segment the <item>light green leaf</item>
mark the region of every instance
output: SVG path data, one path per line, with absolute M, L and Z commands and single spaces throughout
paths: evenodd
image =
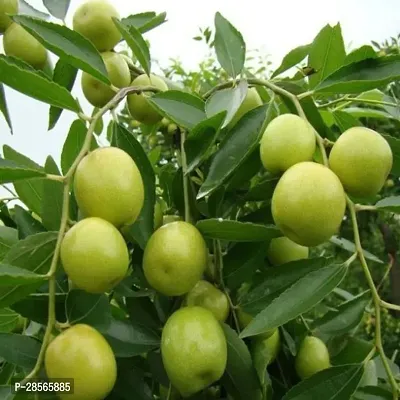
M 0 310 L 0 332 L 5 333 L 10 332 L 17 327 L 19 320 L 19 315 L 15 312 L 14 311 L 7 308 L 5 308 Z
M 388 211 L 396 213 L 400 213 L 400 196 L 391 196 L 378 201 L 374 206 L 381 210 Z
M 166 12 L 158 14 L 154 12 L 145 12 L 140 14 L 131 15 L 121 20 L 122 23 L 129 27 L 132 26 L 138 29 L 142 34 L 149 31 L 166 22 Z
M 390 119 L 395 117 L 391 116 L 388 112 L 370 108 L 353 107 L 349 107 L 342 110 L 342 111 L 347 113 L 356 118 L 365 118 L 386 119 Z
M 41 177 L 45 176 L 45 174 L 42 170 L 30 168 L 22 164 L 17 163 L 9 160 L 6 160 L 0 157 L 0 184 L 15 182 L 15 181 Z
M 38 10 L 29 4 L 27 1 L 23 0 L 19 0 L 19 14 L 29 15 L 32 16 L 43 19 L 49 19 L 50 15 L 41 11 Z
M 18 240 L 18 233 L 16 229 L 4 226 L 0 226 L 0 261 L 2 260 L 5 255 L 10 249 Z
M 67 14 L 70 3 L 70 0 L 43 0 L 44 5 L 51 14 L 52 15 L 57 18 L 61 20 L 64 20 Z
M 299 46 L 289 52 L 283 59 L 281 64 L 274 72 L 271 77 L 272 78 L 277 76 L 291 68 L 297 65 L 306 58 L 309 52 L 311 45 L 309 44 L 307 45 Z
M 371 58 L 376 58 L 377 54 L 376 53 L 372 47 L 368 45 L 364 45 L 348 54 L 345 59 L 344 65 L 346 65 L 360 61 Z
M 349 128 L 357 126 L 362 126 L 361 122 L 357 119 L 348 113 L 344 111 L 342 111 L 336 110 L 338 111 L 333 111 L 332 114 L 337 125 L 342 133 L 349 129 Z
M 14 285 L 14 286 L 21 285 L 27 285 L 35 283 L 44 281 L 46 278 L 43 276 L 35 274 L 28 270 L 18 267 L 2 263 L 0 266 L 0 287 Z

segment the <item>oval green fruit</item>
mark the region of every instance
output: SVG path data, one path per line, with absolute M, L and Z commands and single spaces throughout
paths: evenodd
M 0 3 L 0 33 L 4 33 L 6 30 L 12 23 L 13 22 L 7 14 L 17 14 L 19 9 L 19 1 L 17 0 L 1 0 Z
M 101 108 L 105 105 L 115 96 L 115 92 L 111 88 L 111 87 L 98 80 L 91 75 L 85 72 L 82 73 L 81 84 L 83 93 L 85 97 L 91 105 Z M 121 88 L 129 86 L 131 77 L 128 65 L 124 59 L 120 54 L 112 52 L 105 52 L 101 54 L 110 80 L 111 84 L 118 88 Z
M 96 330 L 90 326 L 83 324 L 78 324 L 69 328 L 53 339 L 46 350 L 44 363 L 47 375 L 51 379 L 64 379 L 69 378 L 74 380 L 74 390 L 72 394 L 62 393 L 57 394 L 63 400 L 103 400 L 110 393 L 116 382 L 117 370 L 117 366 L 114 354 L 111 348 L 103 336 Z
M 132 94 L 128 96 L 127 101 L 128 108 L 131 116 L 142 123 L 149 125 L 152 125 L 162 120 L 162 116 L 150 104 L 147 99 L 151 95 L 148 91 L 147 93 L 136 94 Z M 134 79 L 130 86 L 138 87 L 149 86 L 153 86 L 157 88 L 161 91 L 167 91 L 168 87 L 166 83 L 160 78 L 156 76 L 151 74 L 150 77 L 145 74 L 143 74 Z
M 142 208 L 144 201 L 144 187 L 142 178 L 140 172 L 135 163 L 129 155 L 121 149 L 114 147 L 105 147 L 96 149 L 83 158 L 77 168 L 74 179 L 74 191 L 78 206 L 85 216 L 102 218 L 118 227 L 122 225 L 129 225 L 135 222 Z
M 70 229 L 66 234 L 61 245 L 61 258 L 62 264 L 66 273 L 71 280 L 77 287 L 90 293 L 102 293 L 110 290 L 116 286 L 125 276 L 128 270 L 129 262 L 129 253 L 125 242 L 121 234 L 113 225 L 106 221 L 99 218 L 88 218 L 79 222 Z
M 292 166 L 303 161 L 311 161 L 315 152 L 316 144 L 316 140 L 313 127 L 306 121 L 298 116 L 293 114 L 283 114 L 272 120 L 268 125 L 262 137 L 260 144 L 260 156 L 264 167 L 273 174 L 277 174 L 285 171 Z
M 223 322 L 227 319 L 230 310 L 229 305 L 228 299 L 225 293 L 218 289 L 210 283 L 204 280 L 199 280 L 192 290 L 187 293 L 184 304 L 189 307 L 197 306 L 205 308 L 211 311 L 215 317 L 218 321 Z
M 270 263 L 275 266 L 302 259 L 308 258 L 309 254 L 309 249 L 294 242 L 286 237 L 282 236 L 271 240 L 270 244 L 267 251 L 267 257 Z
M 306 379 L 310 377 L 316 373 L 328 368 L 331 366 L 330 362 L 330 358 L 328 350 L 324 342 L 318 338 L 313 336 L 307 336 L 303 341 L 300 346 L 295 360 L 295 368 L 298 375 L 301 379 Z
M 280 350 L 281 344 L 280 333 L 278 328 L 272 330 L 272 332 L 269 337 L 265 338 L 261 338 L 257 337 L 253 342 L 251 346 L 251 352 L 254 362 L 257 358 L 261 358 L 264 363 L 268 366 L 274 362 Z
M 284 235 L 296 243 L 303 246 L 316 246 L 330 239 L 338 230 L 344 217 L 346 202 L 344 190 L 339 178 L 329 169 L 323 165 L 311 162 L 301 162 L 288 169 L 280 179 L 273 193 L 271 209 L 274 221 Z
M 143 268 L 146 278 L 151 286 L 161 293 L 167 296 L 179 296 L 188 293 L 196 284 L 201 278 L 207 266 L 208 256 L 206 244 L 200 232 L 192 225 L 186 222 L 178 221 L 163 226 L 153 233 L 146 245 L 143 258 Z
M 3 37 L 3 45 L 5 54 L 9 56 L 13 56 L 22 60 L 37 69 L 42 69 L 45 67 L 47 60 L 47 51 L 44 46 L 21 26 L 13 22 L 7 29 Z
M 108 0 L 88 0 L 78 7 L 73 16 L 73 29 L 91 41 L 99 52 L 110 51 L 120 41 L 122 37 L 120 32 L 114 23 L 113 18 L 120 19 L 120 15 L 113 5 Z
M 338 176 L 342 183 L 346 192 L 355 197 L 371 197 L 376 195 L 382 188 L 391 170 L 393 162 L 393 155 L 390 147 L 387 141 L 378 133 L 370 129 L 363 127 L 353 127 L 344 132 L 334 144 L 330 153 L 329 160 L 330 167 L 334 173 Z
M 168 376 L 173 386 L 186 398 L 202 390 L 222 377 L 227 364 L 227 345 L 224 333 L 220 324 L 209 310 L 199 307 L 185 307 L 175 312 L 167 321 L 163 329 L 161 343 L 161 351 L 163 363 Z

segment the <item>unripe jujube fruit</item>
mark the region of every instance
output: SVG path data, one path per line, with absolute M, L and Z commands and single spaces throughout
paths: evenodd
M 19 1 L 17 0 L 1 0 L 0 3 L 0 33 L 4 33 L 8 27 L 12 24 L 12 20 L 10 18 L 7 14 L 16 14 L 18 13 L 19 5 Z
M 309 254 L 309 249 L 294 242 L 286 237 L 282 236 L 271 240 L 269 247 L 267 251 L 267 257 L 270 263 L 275 266 L 302 259 L 308 258 Z
M 278 328 L 272 330 L 272 332 L 269 337 L 256 337 L 253 342 L 251 346 L 251 352 L 254 361 L 258 357 L 263 357 L 264 363 L 267 359 L 267 366 L 274 362 L 279 352 L 281 344 L 280 333 Z

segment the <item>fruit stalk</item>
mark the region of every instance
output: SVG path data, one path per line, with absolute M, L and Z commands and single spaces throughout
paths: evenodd
M 181 158 L 182 168 L 183 182 L 184 196 L 185 216 L 185 220 L 186 222 L 190 222 L 191 217 L 190 216 L 190 210 L 188 181 L 187 168 L 187 161 L 186 154 L 184 146 L 186 137 L 186 133 L 185 130 L 181 130 Z

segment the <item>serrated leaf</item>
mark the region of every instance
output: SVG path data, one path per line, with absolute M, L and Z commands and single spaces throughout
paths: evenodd
M 4 226 L 0 226 L 0 262 L 6 254 L 10 249 L 18 240 L 18 232 L 16 229 Z
M 316 86 L 328 76 L 342 66 L 346 56 L 344 44 L 342 36 L 340 24 L 338 24 L 333 27 L 326 25 L 318 34 L 311 45 L 309 50 L 308 65 L 309 66 L 315 69 L 316 73 L 310 76 L 309 79 L 310 87 L 313 88 Z
M 225 70 L 230 77 L 235 78 L 242 72 L 245 60 L 246 46 L 242 36 L 240 32 L 227 20 L 218 12 L 215 15 L 215 34 L 214 45 L 218 61 L 223 69 Z
M 166 22 L 166 12 L 158 14 L 154 12 L 145 12 L 143 13 L 135 14 L 122 19 L 121 22 L 128 26 L 133 26 L 138 29 L 141 33 L 145 33 Z
M 67 14 L 70 3 L 70 0 L 43 0 L 44 5 L 51 14 L 52 15 L 57 18 L 61 20 L 64 20 Z
M 79 111 L 79 105 L 67 89 L 50 80 L 47 76 L 42 73 L 37 72 L 24 62 L 16 58 L 8 56 L 0 55 L 0 81 L 13 89 L 30 97 L 57 107 L 66 109 L 77 112 Z
M 63 190 L 64 186 L 62 182 L 46 179 L 43 182 L 42 211 L 42 224 L 50 231 L 58 231 L 60 227 L 62 213 L 63 199 Z M 46 173 L 59 176 L 61 175 L 56 163 L 50 155 L 46 160 L 45 169 Z
M 307 45 L 299 46 L 289 52 L 283 59 L 281 64 L 274 72 L 271 77 L 272 78 L 277 76 L 291 68 L 295 66 L 305 59 L 309 52 L 311 45 L 309 44 Z
M 22 164 L 17 163 L 9 160 L 6 160 L 0 157 L 0 184 L 9 183 L 14 182 L 20 180 L 26 180 L 28 179 L 42 177 L 46 175 L 42 170 L 30 168 Z
M 60 58 L 57 62 L 53 72 L 53 81 L 65 88 L 69 91 L 71 91 L 74 85 L 78 71 L 76 67 L 75 67 Z M 54 128 L 60 117 L 63 110 L 64 109 L 53 106 L 50 106 L 49 115 L 49 120 L 48 131 Z
M 371 58 L 376 58 L 377 54 L 376 53 L 372 47 L 368 45 L 365 45 L 353 51 L 346 56 L 344 63 L 344 65 L 346 65 L 360 61 Z
M 137 28 L 132 25 L 128 27 L 122 22 L 115 18 L 113 18 L 114 23 L 120 32 L 123 38 L 126 42 L 130 48 L 147 75 L 150 75 L 151 66 L 151 62 L 149 49 L 147 44 L 140 32 Z
M 14 285 L 12 286 L 23 285 L 27 285 L 35 283 L 44 281 L 46 278 L 43 276 L 34 273 L 28 270 L 7 264 L 1 263 L 0 266 L 0 287 Z
M 105 65 L 101 56 L 93 44 L 87 39 L 75 31 L 63 25 L 56 24 L 36 18 L 23 15 L 18 15 L 12 17 L 15 22 L 22 26 L 41 43 L 52 52 L 73 66 L 84 71 L 106 84 L 110 83 Z
M 205 106 L 203 100 L 198 97 L 191 94 L 176 90 L 169 90 L 165 92 L 159 92 L 148 98 L 148 102 L 152 103 L 160 113 L 178 125 L 187 129 L 191 129 L 203 120 L 207 118 L 204 110 Z
M 197 222 L 196 226 L 203 235 L 208 238 L 231 241 L 238 242 L 248 242 L 267 241 L 282 235 L 278 228 L 272 226 L 242 222 L 231 220 L 224 220 L 221 218 L 216 218 L 214 219 L 207 219 Z
M 0 84 L 0 110 L 2 113 L 10 129 L 11 133 L 13 133 L 12 123 L 11 120 L 7 104 L 4 88 L 3 84 Z
M 260 334 L 280 326 L 290 321 L 299 315 L 305 313 L 317 304 L 333 290 L 342 280 L 346 274 L 348 268 L 344 265 L 331 265 L 312 272 L 297 281 L 277 297 L 258 314 L 254 318 L 246 328 L 241 333 L 240 337 L 243 338 Z
M 36 219 L 27 211 L 20 206 L 16 205 L 14 208 L 14 219 L 17 225 L 18 229 L 18 235 L 19 239 L 24 239 L 29 236 L 38 233 L 47 231 L 46 230 L 43 225 Z
M 17 327 L 19 319 L 19 315 L 14 311 L 10 309 L 6 308 L 0 310 L 0 332 L 5 333 L 11 332 L 13 329 Z M 4 373 L 2 368 L 0 376 Z M 0 384 L 2 383 L 0 378 Z
M 325 398 L 331 400 L 349 400 L 356 390 L 359 383 L 362 377 L 363 371 L 363 364 L 355 364 L 333 367 L 321 371 L 296 385 L 284 396 L 282 400 L 304 400 Z

